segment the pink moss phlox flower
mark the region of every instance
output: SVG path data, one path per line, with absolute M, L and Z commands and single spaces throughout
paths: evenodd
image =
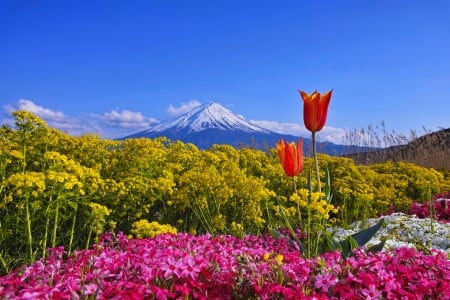
M 419 218 L 429 218 L 431 209 L 430 208 L 430 204 L 433 209 L 433 217 L 438 221 L 444 223 L 450 223 L 450 192 L 446 192 L 441 194 L 435 195 L 431 204 L 430 202 L 420 203 L 414 200 L 410 207 L 409 212 L 410 215 L 415 215 Z
M 171 279 L 172 277 L 176 276 L 176 278 L 181 278 L 182 274 L 181 276 L 182 262 L 179 260 L 175 260 L 173 256 L 168 256 L 164 262 L 160 265 L 160 269 L 163 273 L 163 278 L 167 280 L 167 279 Z
M 377 290 L 375 285 L 370 283 L 368 288 L 361 289 L 363 290 L 361 292 L 364 297 L 364 299 L 369 300 L 371 300 L 380 299 L 382 295 L 381 291 Z
M 363 248 L 355 251 L 352 257 L 343 258 L 339 252 L 329 252 L 317 258 L 305 259 L 293 245 L 281 239 L 277 240 L 268 235 L 236 237 L 225 235 L 212 236 L 208 235 L 195 236 L 183 233 L 162 235 L 146 239 L 129 239 L 121 233 L 103 236 L 92 249 L 76 251 L 68 257 L 61 248 L 52 249 L 47 258 L 21 267 L 0 278 L 0 299 L 74 299 L 94 296 L 98 299 L 232 299 L 239 295 L 243 297 L 266 299 L 360 299 L 364 298 L 403 299 L 450 299 L 450 262 L 443 252 L 437 250 L 427 254 L 411 248 L 400 248 L 368 255 Z M 276 255 L 283 256 L 283 264 L 279 265 L 275 260 Z
M 324 292 L 328 292 L 329 288 L 334 286 L 337 282 L 336 278 L 332 275 L 328 273 L 324 273 L 326 274 L 320 275 L 315 276 L 314 283 L 315 288 L 320 290 Z
M 181 277 L 187 278 L 189 277 L 193 280 L 197 280 L 199 274 L 201 270 L 199 266 L 196 263 L 192 256 L 188 255 L 183 258 L 182 263 L 180 267 L 181 271 Z

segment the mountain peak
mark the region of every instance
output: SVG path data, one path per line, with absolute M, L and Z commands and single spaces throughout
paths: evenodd
M 249 123 L 242 117 L 235 114 L 217 102 L 210 102 L 196 107 L 190 111 L 185 113 L 174 120 L 162 123 L 146 132 L 161 132 L 169 130 L 172 132 L 198 132 L 209 129 L 230 130 L 236 130 L 248 132 L 269 132 L 268 130 Z
M 165 137 L 173 141 L 180 140 L 186 143 L 192 143 L 201 149 L 207 149 L 216 144 L 228 144 L 235 147 L 248 146 L 260 149 L 266 149 L 275 145 L 282 137 L 291 140 L 296 139 L 299 137 L 277 133 L 250 123 L 243 117 L 234 113 L 220 104 L 215 102 L 208 102 L 210 103 L 200 105 L 170 121 L 160 123 L 156 126 L 121 139 L 149 137 L 147 138 Z M 345 146 L 328 143 L 324 143 L 328 154 L 334 154 L 343 153 Z M 310 149 L 313 146 L 308 146 L 308 139 L 304 139 L 304 145 Z M 304 153 L 308 153 L 307 149 Z

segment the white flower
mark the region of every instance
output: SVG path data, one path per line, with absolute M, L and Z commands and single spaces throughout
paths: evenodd
M 428 249 L 432 248 L 446 252 L 450 257 L 450 223 L 440 223 L 429 218 L 420 219 L 415 216 L 406 215 L 402 213 L 395 213 L 390 215 L 377 218 L 368 219 L 364 222 L 358 221 L 351 224 L 349 229 L 345 229 L 337 227 L 329 229 L 334 235 L 335 239 L 340 240 L 361 230 L 374 225 L 382 218 L 384 218 L 385 223 L 367 244 L 369 246 L 380 243 L 383 238 L 387 238 L 384 249 L 390 249 L 404 246 L 411 247 L 418 249 Z

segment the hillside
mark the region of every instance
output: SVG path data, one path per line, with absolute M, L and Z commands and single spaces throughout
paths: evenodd
M 410 162 L 421 166 L 438 169 L 445 169 L 450 170 L 450 128 L 446 128 L 435 132 L 429 133 L 414 139 L 404 145 L 399 145 L 368 152 L 357 152 L 343 156 L 353 158 L 357 164 L 365 164 L 382 163 L 387 161 L 400 162 Z

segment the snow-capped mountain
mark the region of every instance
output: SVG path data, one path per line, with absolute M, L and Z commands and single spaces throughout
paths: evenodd
M 161 123 L 149 129 L 128 136 L 121 139 L 145 137 L 154 138 L 164 136 L 172 140 L 180 140 L 186 143 L 191 143 L 202 149 L 208 149 L 214 144 L 229 144 L 235 147 L 251 147 L 259 149 L 264 149 L 273 148 L 281 138 L 291 141 L 297 140 L 300 137 L 273 132 L 267 129 L 249 123 L 245 119 L 219 104 L 211 101 L 211 103 L 201 105 L 184 114 L 173 120 Z M 318 148 L 323 152 L 334 155 L 342 154 L 344 150 L 344 146 L 326 142 L 318 144 Z M 303 138 L 304 152 L 307 156 L 311 149 L 311 140 L 307 138 Z
M 260 132 L 269 133 L 270 131 L 266 129 L 250 124 L 242 117 L 235 114 L 218 103 L 212 102 L 210 103 L 201 105 L 173 120 L 159 124 L 156 126 L 140 133 L 148 133 L 148 134 L 167 131 L 188 133 L 199 132 L 209 129 L 230 130 L 238 130 L 246 132 Z

